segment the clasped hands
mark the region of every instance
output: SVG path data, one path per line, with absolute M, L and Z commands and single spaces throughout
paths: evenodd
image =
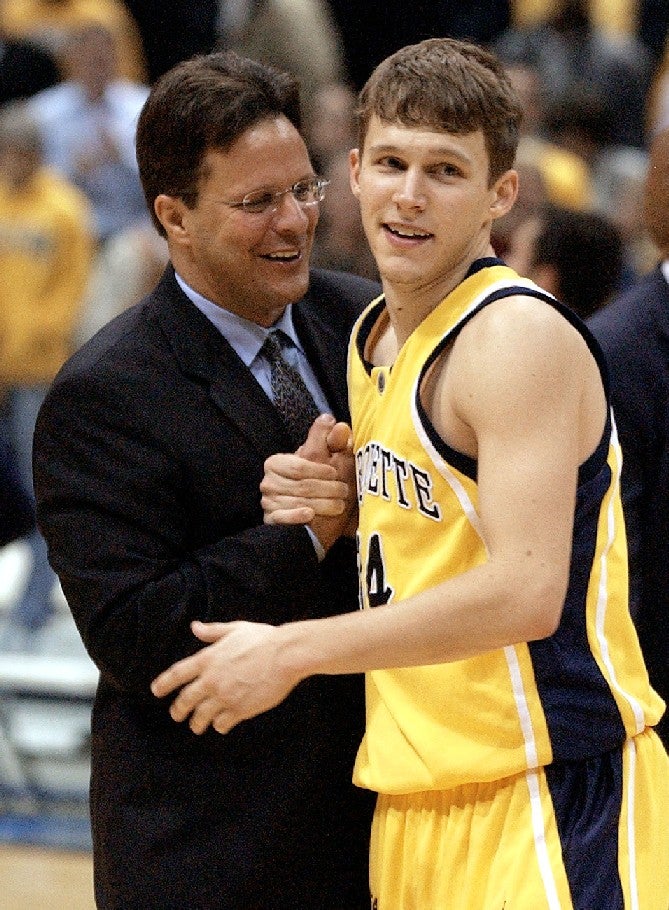
M 207 623 L 196 621 L 191 626 L 194 635 L 206 645 L 195 654 L 175 663 L 151 682 L 152 693 L 161 699 L 179 690 L 170 707 L 170 715 L 177 722 L 188 720 L 192 732 L 202 734 L 211 726 L 219 733 L 226 733 L 241 721 L 255 716 L 278 705 L 302 679 L 287 658 L 286 640 L 281 626 L 245 622 Z M 294 453 L 279 453 L 265 461 L 265 475 L 261 484 L 262 504 L 267 524 L 306 524 L 326 551 L 343 534 L 354 533 L 357 522 L 354 461 L 349 427 L 328 415 L 321 415 L 314 423 L 304 444 Z
M 357 525 L 357 507 L 355 489 L 355 467 L 351 444 L 351 432 L 347 424 L 335 422 L 331 415 L 321 415 L 314 423 L 304 444 L 293 454 L 276 454 L 265 461 L 265 475 L 260 485 L 265 524 L 308 524 L 326 551 L 342 534 L 354 535 Z

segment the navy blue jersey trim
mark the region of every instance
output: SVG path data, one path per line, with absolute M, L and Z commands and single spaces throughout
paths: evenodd
M 373 327 L 378 320 L 385 306 L 385 296 L 382 296 L 366 315 L 361 323 L 356 340 L 356 348 L 361 362 L 367 374 L 370 375 L 374 365 L 364 357 L 364 351 L 366 344 Z M 466 275 L 465 279 L 483 269 L 489 267 L 499 265 L 504 266 L 505 264 L 501 259 L 494 257 L 482 257 L 471 264 Z
M 607 363 L 601 347 L 588 327 L 573 311 L 547 293 L 522 285 L 497 290 L 485 299 L 451 332 L 444 337 L 428 359 L 422 370 L 417 387 L 419 391 L 428 369 L 442 352 L 446 345 L 452 342 L 464 325 L 485 306 L 496 300 L 515 295 L 531 296 L 544 301 L 555 308 L 580 332 L 597 363 L 603 383 L 607 404 L 607 419 L 602 438 L 594 453 L 580 466 L 578 480 L 579 486 L 596 476 L 608 454 L 608 445 L 611 431 L 610 414 L 610 389 Z M 437 434 L 423 407 L 419 395 L 417 395 L 417 411 L 422 424 L 435 450 L 449 463 L 466 476 L 476 481 L 477 473 L 477 464 L 475 460 L 451 447 Z M 367 375 L 371 376 L 373 365 L 364 355 L 366 343 L 385 306 L 385 298 L 381 297 L 365 316 L 357 333 L 356 347 L 359 358 Z M 492 266 L 504 265 L 503 260 L 493 257 L 484 257 L 471 264 L 466 277 Z
M 574 910 L 624 910 L 624 896 L 618 868 L 619 828 L 623 794 L 622 746 L 614 750 L 582 762 L 555 763 L 545 768 L 547 783 L 551 796 L 562 848 L 562 854 Z
M 497 257 L 481 257 L 473 262 L 470 266 L 466 275 L 465 280 L 472 275 L 477 273 L 485 268 L 496 266 L 505 266 L 506 264 L 503 260 Z
M 364 357 L 364 351 L 366 344 L 373 327 L 380 317 L 381 313 L 385 307 L 385 297 L 382 297 L 370 310 L 363 319 L 357 334 L 356 343 L 356 349 L 360 360 L 368 376 L 370 376 L 374 365 Z
M 592 652 L 588 638 L 585 606 L 595 552 L 601 504 L 611 480 L 611 469 L 606 463 L 599 474 L 578 488 L 577 494 L 568 586 L 558 628 L 550 637 L 528 643 L 537 689 L 545 717 L 554 761 L 582 760 L 620 746 L 626 735 L 622 718 L 609 686 Z

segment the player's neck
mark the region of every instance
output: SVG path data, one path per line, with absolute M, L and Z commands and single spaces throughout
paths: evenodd
M 401 347 L 414 330 L 418 327 L 465 278 L 474 261 L 484 256 L 495 256 L 494 251 L 489 242 L 480 246 L 476 251 L 469 250 L 467 255 L 429 281 L 410 281 L 404 282 L 391 275 L 381 275 L 388 314 L 397 339 L 398 346 Z
M 383 281 L 387 312 L 398 343 L 398 350 L 413 332 L 439 305 L 464 278 L 467 270 L 451 274 L 448 280 L 424 286 L 413 286 Z

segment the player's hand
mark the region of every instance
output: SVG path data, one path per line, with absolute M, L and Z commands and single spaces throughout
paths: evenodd
M 152 694 L 161 698 L 180 690 L 170 707 L 170 715 L 177 723 L 188 719 L 191 730 L 198 735 L 203 733 L 211 726 L 220 733 L 226 733 L 241 721 L 255 716 L 279 704 L 300 680 L 291 678 L 279 660 L 279 628 L 269 625 L 245 622 L 217 623 L 194 622 L 191 629 L 200 640 L 209 644 L 197 653 L 174 664 L 156 678 L 151 685 Z

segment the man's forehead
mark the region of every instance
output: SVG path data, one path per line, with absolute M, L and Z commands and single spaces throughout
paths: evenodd
M 284 116 L 265 118 L 253 124 L 244 130 L 226 147 L 210 146 L 205 152 L 204 158 L 211 163 L 246 163 L 252 156 L 258 156 L 263 159 L 278 155 L 303 155 L 308 157 L 305 141 L 294 125 Z

